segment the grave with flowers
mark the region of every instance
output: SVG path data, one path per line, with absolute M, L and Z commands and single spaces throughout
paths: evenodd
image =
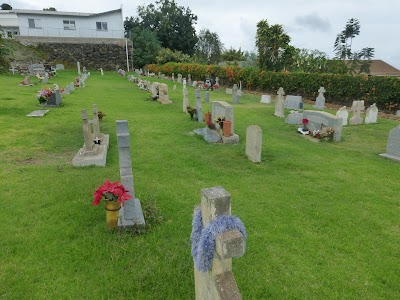
M 330 141 L 341 142 L 342 123 L 342 119 L 341 118 L 326 112 L 320 111 L 316 111 L 307 110 L 303 111 L 302 126 L 297 129 L 300 134 L 312 136 L 317 139 L 325 139 Z
M 212 111 L 204 114 L 204 118 L 206 123 L 206 127 L 194 130 L 194 133 L 203 136 L 204 140 L 208 143 L 219 143 L 221 142 L 225 144 L 239 144 L 239 136 L 234 131 L 234 115 L 233 106 L 223 101 L 212 101 Z

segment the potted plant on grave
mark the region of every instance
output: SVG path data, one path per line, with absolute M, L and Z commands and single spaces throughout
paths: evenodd
M 98 111 L 98 117 L 100 121 L 102 120 L 105 115 L 106 117 L 106 113 L 102 112 L 103 111 Z
M 119 211 L 124 202 L 132 198 L 132 196 L 128 194 L 123 185 L 120 185 L 118 181 L 112 183 L 107 179 L 102 186 L 101 186 L 93 193 L 94 200 L 91 205 L 98 206 L 103 198 L 105 200 L 106 216 L 106 220 L 108 228 L 112 229 L 117 227 Z
M 302 127 L 298 128 L 298 132 L 304 135 L 309 135 L 310 133 L 309 128 L 308 130 L 308 126 L 309 120 L 307 118 L 303 118 L 302 121 L 302 125 L 303 123 Z
M 211 114 L 208 110 L 208 112 L 204 114 L 204 119 L 206 123 L 212 122 L 211 121 Z
M 225 118 L 220 116 L 218 117 L 214 120 L 216 125 L 217 123 L 219 127 L 219 128 L 223 129 L 223 121 L 225 121 Z

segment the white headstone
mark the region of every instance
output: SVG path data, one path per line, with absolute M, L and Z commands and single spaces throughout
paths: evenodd
M 378 113 L 378 108 L 376 107 L 376 103 L 374 103 L 367 109 L 366 114 L 365 122 L 366 124 L 377 123 Z
M 349 113 L 346 107 L 347 106 L 345 106 L 341 107 L 336 113 L 336 116 L 341 118 L 342 120 L 342 126 L 348 125 L 348 117 Z
M 252 126 L 247 127 L 246 134 L 246 154 L 249 160 L 256 163 L 261 162 L 262 134 L 262 130 L 259 126 L 255 125 L 250 125 Z
M 400 162 L 400 125 L 398 125 L 398 126 L 391 130 L 389 134 L 387 145 L 386 153 L 380 154 L 380 156 L 393 160 Z
M 283 97 L 285 93 L 282 87 L 281 86 L 277 92 L 277 95 L 275 107 L 275 111 L 274 115 L 278 117 L 285 117 L 284 112 L 284 101 Z
M 314 106 L 312 107 L 319 109 L 324 109 L 325 107 L 325 99 L 324 94 L 326 91 L 324 87 L 320 87 L 319 91 L 318 89 L 319 94 L 317 98 L 316 97 L 316 102 Z
M 262 95 L 261 97 L 261 101 L 259 102 L 267 104 L 271 103 L 271 96 L 269 95 Z
M 361 111 L 363 111 L 365 109 L 364 102 L 363 100 L 356 100 L 358 101 L 353 101 L 353 103 L 351 109 L 352 110 L 354 114 L 350 121 L 349 120 L 350 125 L 358 125 L 363 123 L 363 120 L 361 116 Z

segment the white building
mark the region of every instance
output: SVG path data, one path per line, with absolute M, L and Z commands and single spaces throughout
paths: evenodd
M 92 38 L 123 39 L 124 33 L 122 9 L 118 9 L 100 13 L 88 13 L 32 10 L 15 9 L 13 10 L 0 10 L 0 26 L 5 35 L 19 35 L 22 37 L 37 37 L 74 38 Z

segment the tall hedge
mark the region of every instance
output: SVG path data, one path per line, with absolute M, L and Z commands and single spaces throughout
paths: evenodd
M 364 100 L 369 104 L 376 103 L 381 108 L 386 108 L 390 105 L 400 108 L 400 78 L 392 77 L 357 75 L 324 74 L 314 73 L 298 73 L 262 71 L 254 67 L 243 68 L 236 66 L 231 66 L 225 67 L 213 65 L 205 65 L 181 63 L 167 63 L 163 65 L 147 65 L 148 71 L 157 73 L 160 72 L 167 75 L 175 74 L 175 76 L 180 73 L 185 77 L 190 73 L 193 80 L 203 80 L 207 77 L 219 77 L 223 83 L 229 85 L 242 81 L 243 87 L 252 90 L 275 93 L 280 87 L 284 88 L 286 94 L 299 95 L 309 98 L 315 98 L 318 94 L 318 90 L 320 86 L 324 86 L 326 90 L 325 97 L 328 102 L 349 105 L 352 100 Z

